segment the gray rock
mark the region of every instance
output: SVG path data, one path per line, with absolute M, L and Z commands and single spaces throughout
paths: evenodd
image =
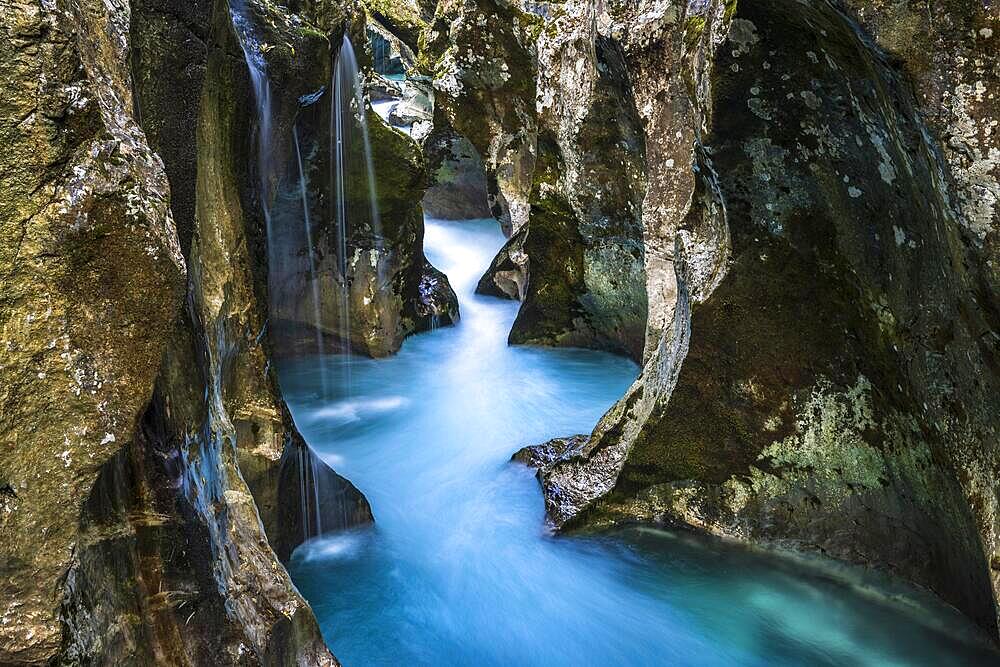
M 771 1 L 740 4 L 733 15 L 720 3 L 701 3 L 686 15 L 666 2 L 637 14 L 627 5 L 609 4 L 597 25 L 622 43 L 646 136 L 647 186 L 643 212 L 649 318 L 642 376 L 604 419 L 578 455 L 541 472 L 550 518 L 564 528 L 636 521 L 678 522 L 739 539 L 780 543 L 890 570 L 933 590 L 996 635 L 998 572 L 991 568 L 998 541 L 995 487 L 999 375 L 994 344 L 999 327 L 990 197 L 973 207 L 963 192 L 973 178 L 986 193 L 995 174 L 981 152 L 992 140 L 980 131 L 991 115 L 981 107 L 963 117 L 959 92 L 940 110 L 934 92 L 974 75 L 985 81 L 996 75 L 960 58 L 937 61 L 930 74 L 915 72 L 920 97 L 840 5 Z M 986 48 L 985 8 L 957 5 L 940 8 L 932 39 L 978 35 L 955 48 L 972 54 Z M 905 25 L 876 19 L 878 2 L 852 4 L 888 48 L 905 45 L 904 58 L 917 65 L 922 57 L 895 33 Z M 962 127 L 968 149 L 955 157 L 948 127 Z

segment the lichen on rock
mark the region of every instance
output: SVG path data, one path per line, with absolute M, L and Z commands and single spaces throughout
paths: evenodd
M 135 435 L 136 423 L 152 391 L 164 344 L 180 307 L 186 269 L 168 205 L 168 186 L 161 161 L 150 149 L 133 115 L 127 68 L 128 15 L 115 5 L 80 1 L 46 7 L 19 3 L 5 8 L 1 21 L 0 72 L 10 88 L 0 103 L 0 134 L 6 147 L 0 160 L 0 286 L 0 407 L 0 483 L 6 491 L 0 522 L 0 600 L 0 663 L 42 663 L 56 656 L 61 645 L 60 584 L 73 558 L 81 505 L 101 466 Z
M 924 66 L 913 49 L 902 55 L 918 85 L 918 97 L 888 55 L 863 30 L 870 25 L 883 48 L 893 48 L 892 18 L 876 14 L 873 3 L 767 1 L 750 3 L 689 3 L 684 12 L 666 2 L 643 15 L 613 3 L 598 24 L 621 37 L 645 131 L 649 179 L 643 213 L 649 317 L 643 374 L 624 399 L 606 415 L 580 453 L 541 472 L 550 518 L 564 528 L 602 525 L 635 519 L 678 522 L 744 539 L 817 549 L 847 560 L 885 568 L 931 588 L 995 635 L 997 572 L 989 567 L 996 549 L 995 494 L 983 493 L 997 461 L 989 442 L 996 430 L 996 349 L 997 313 L 988 216 L 962 203 L 969 179 L 989 172 L 968 172 L 968 155 L 983 166 L 984 154 L 951 155 L 943 129 L 960 112 L 926 105 L 934 85 L 966 77 L 962 58 Z M 953 26 L 984 26 L 986 12 L 943 3 L 934 35 L 957 39 Z

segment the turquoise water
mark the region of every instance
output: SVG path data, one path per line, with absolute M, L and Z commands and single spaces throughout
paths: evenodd
M 316 359 L 302 359 L 282 369 L 282 386 L 301 431 L 318 452 L 369 497 L 377 522 L 374 527 L 311 541 L 296 550 L 289 568 L 296 584 L 312 605 L 331 649 L 347 665 L 1000 665 L 1000 660 L 954 611 L 922 598 L 901 597 L 888 583 L 846 568 L 756 551 L 684 533 L 634 528 L 598 538 L 555 538 L 545 528 L 541 493 L 531 471 L 507 460 L 516 449 L 556 436 L 587 432 L 634 379 L 638 368 L 627 360 L 595 352 L 508 347 L 505 340 L 518 304 L 472 294 L 477 280 L 503 241 L 495 221 L 436 222 L 428 221 L 425 243 L 430 260 L 448 275 L 462 303 L 461 324 L 410 338 L 395 358 L 376 360 L 329 358 L 328 376 L 341 378 L 340 389 L 328 400 L 320 398 L 321 373 Z

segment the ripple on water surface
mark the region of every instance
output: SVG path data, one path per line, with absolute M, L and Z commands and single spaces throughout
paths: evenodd
M 519 304 L 473 294 L 477 280 L 504 241 L 494 221 L 428 222 L 425 242 L 429 259 L 449 276 L 463 309 L 460 325 L 409 338 L 398 356 L 381 360 L 360 359 L 328 358 L 328 376 L 344 379 L 332 396 L 321 398 L 320 368 L 316 359 L 301 359 L 282 367 L 282 386 L 300 429 L 313 447 L 368 496 L 376 518 L 375 526 L 313 540 L 296 550 L 290 568 L 295 583 L 312 604 L 331 649 L 346 665 L 943 665 L 998 664 L 999 659 L 957 613 L 931 600 L 902 593 L 878 578 L 812 560 L 765 554 L 715 540 L 649 529 L 631 529 L 600 537 L 555 538 L 545 529 L 542 497 L 532 472 L 508 459 L 518 448 L 558 436 L 587 432 L 632 382 L 638 370 L 629 360 L 597 352 L 508 346 L 505 340 Z

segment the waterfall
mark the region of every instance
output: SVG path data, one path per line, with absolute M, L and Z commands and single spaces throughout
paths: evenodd
M 339 51 L 334 54 L 330 92 L 329 151 L 330 177 L 328 198 L 333 238 L 328 240 L 335 252 L 336 267 L 342 286 L 337 292 L 339 335 L 346 358 L 343 394 L 350 395 L 351 373 L 351 297 L 352 251 L 357 253 L 355 261 L 371 259 L 376 283 L 374 292 L 385 290 L 383 239 L 372 150 L 367 119 L 367 106 L 355 52 L 349 37 L 345 35 Z M 278 192 L 274 186 L 279 158 L 276 154 L 274 114 L 272 108 L 272 93 L 262 41 L 252 20 L 246 0 L 230 0 L 230 17 L 246 62 L 254 97 L 255 109 L 254 139 L 257 152 L 257 192 L 266 228 L 269 293 L 275 295 L 279 287 L 275 282 L 287 266 L 280 255 L 279 240 L 287 230 L 273 228 L 276 223 L 297 225 L 299 221 L 278 215 L 284 209 L 274 208 Z M 301 202 L 301 223 L 305 238 L 311 294 L 312 318 L 324 402 L 331 397 L 327 374 L 324 338 L 330 332 L 324 325 L 323 302 L 317 270 L 317 245 L 322 239 L 314 237 L 309 180 L 298 126 L 293 126 L 290 141 L 298 169 L 297 193 L 291 196 Z M 322 463 L 306 444 L 297 448 L 294 460 L 298 467 L 299 499 L 304 540 L 323 534 L 321 499 L 325 497 L 318 483 L 323 476 Z M 351 248 L 351 231 L 364 229 L 366 221 L 372 237 L 372 247 Z
M 246 62 L 256 105 L 255 128 L 257 155 L 257 174 L 258 196 L 266 227 L 269 286 L 269 292 L 274 293 L 273 277 L 277 274 L 279 258 L 276 252 L 276 238 L 272 223 L 272 180 L 275 174 L 271 85 L 267 75 L 267 64 L 248 12 L 245 0 L 231 0 L 229 7 L 232 23 Z M 299 477 L 299 499 L 304 541 L 322 534 L 319 459 L 307 444 L 296 449 Z M 318 351 L 322 368 L 322 356 L 324 351 L 320 296 L 316 270 L 308 196 L 308 184 L 297 133 L 293 128 L 293 142 L 299 169 L 299 188 L 302 205 L 302 213 L 308 248 L 314 317 Z M 324 400 L 329 399 L 324 372 L 323 379 Z
M 315 453 L 310 450 L 310 469 L 312 474 L 313 506 L 315 514 L 314 531 L 313 535 L 322 535 L 323 531 L 320 507 L 319 482 L 318 467 L 320 464 Z
M 302 205 L 303 224 L 307 243 L 313 310 L 313 318 L 321 380 L 321 388 L 324 400 L 329 400 L 330 396 L 328 383 L 323 332 L 323 324 L 319 282 L 317 273 L 312 232 L 308 193 L 308 183 L 301 152 L 297 128 L 293 128 L 293 140 L 299 173 L 299 186 Z
M 323 534 L 323 527 L 320 494 L 320 472 L 318 466 L 322 464 L 316 455 L 308 445 L 298 447 L 296 452 L 299 483 L 299 499 L 302 515 L 303 542 Z
M 350 162 L 354 142 L 360 137 L 368 195 L 368 213 L 377 252 L 376 275 L 379 283 L 376 289 L 382 289 L 385 281 L 381 260 L 383 241 L 373 158 L 369 134 L 364 93 L 354 49 L 349 36 L 345 34 L 339 51 L 334 59 L 331 86 L 330 140 L 331 188 L 337 234 L 336 248 L 338 265 L 344 284 L 344 292 L 340 301 L 341 338 L 347 343 L 345 352 L 350 356 L 350 285 L 348 275 L 348 236 L 355 211 L 348 211 L 347 174 L 352 173 Z M 349 392 L 351 363 L 343 364 L 345 371 L 345 386 Z
M 247 8 L 244 0 L 233 0 L 230 4 L 230 16 L 247 65 L 256 104 L 256 126 L 258 195 L 268 238 L 267 250 L 269 265 L 274 263 L 272 243 L 273 234 L 271 216 L 271 177 L 274 173 L 273 164 L 271 94 L 270 82 L 266 72 L 266 62 L 247 12 Z
M 305 446 L 298 447 L 296 452 L 299 481 L 299 499 L 302 516 L 303 542 L 307 541 L 311 536 L 308 506 L 306 499 L 308 494 L 308 482 L 306 478 L 306 473 L 305 460 L 308 455 Z

